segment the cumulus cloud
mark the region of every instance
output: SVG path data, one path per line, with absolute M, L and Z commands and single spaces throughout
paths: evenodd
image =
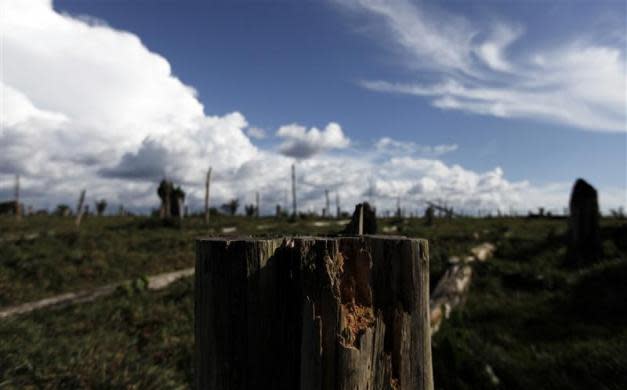
M 333 149 L 342 149 L 348 147 L 350 143 L 349 139 L 345 136 L 340 125 L 331 121 L 322 131 L 315 127 L 308 129 L 303 126 L 296 124 L 292 124 L 280 127 L 275 134 L 284 140 L 279 149 L 281 153 L 287 156 L 303 159 L 309 158 L 319 153 Z
M 23 201 L 36 207 L 53 207 L 59 203 L 74 204 L 80 190 L 86 188 L 89 202 L 106 197 L 113 210 L 118 205 L 145 212 L 157 205 L 156 185 L 163 175 L 184 186 L 191 209 L 201 207 L 204 196 L 204 175 L 209 166 L 213 167 L 212 199 L 218 204 L 236 196 L 244 203 L 253 201 L 254 193 L 260 191 L 263 212 L 272 212 L 276 204 L 289 205 L 290 166 L 296 156 L 299 206 L 300 210 L 319 210 L 324 204 L 324 189 L 339 193 L 344 210 L 371 195 L 379 210 L 393 208 L 399 196 L 407 209 L 423 207 L 426 200 L 444 199 L 461 209 L 550 206 L 540 196 L 545 190 L 525 182 L 510 182 L 499 168 L 485 172 L 477 172 L 438 161 L 437 156 L 456 150 L 456 145 L 431 146 L 385 139 L 378 141 L 373 152 L 336 154 L 322 152 L 349 147 L 350 141 L 338 124 L 331 122 L 322 130 L 294 124 L 281 127 L 276 135 L 283 140 L 278 153 L 256 147 L 249 139 L 262 133 L 249 127 L 244 115 L 238 112 L 210 116 L 197 98 L 195 91 L 173 75 L 168 60 L 146 48 L 138 37 L 89 18 L 58 14 L 47 0 L 3 0 L 4 76 L 1 85 L 3 98 L 0 137 L 0 197 L 6 199 L 12 196 L 15 173 L 21 175 Z M 623 205 L 624 197 L 611 195 L 608 206 Z M 464 61 L 453 56 L 442 61 L 464 67 Z M 567 193 L 555 198 L 560 208 L 566 203 Z
M 106 187 L 112 178 L 136 180 L 122 182 L 134 191 L 140 186 L 146 192 L 151 185 L 135 179 L 154 180 L 155 176 L 166 175 L 183 182 L 195 181 L 197 177 L 209 164 L 224 172 L 233 170 L 259 153 L 244 133 L 247 123 L 243 115 L 236 113 L 209 117 L 196 97 L 196 92 L 173 75 L 167 60 L 148 50 L 137 36 L 82 17 L 76 18 L 55 12 L 49 0 L 26 1 L 4 0 L 3 5 L 4 18 L 1 26 L 4 49 L 4 77 L 2 81 L 3 105 L 0 163 L 0 172 L 29 175 L 49 183 L 47 187 L 51 193 L 72 181 L 79 186 Z
M 167 163 L 169 152 L 164 146 L 153 140 L 145 138 L 137 152 L 128 152 L 124 154 L 119 162 L 114 167 L 103 167 L 97 172 L 105 177 L 116 178 L 122 178 L 142 180 L 150 180 L 155 181 L 166 176 L 167 167 Z
M 409 66 L 433 72 L 440 80 L 432 83 L 419 82 L 415 83 L 366 80 L 361 83 L 365 88 L 376 91 L 430 97 L 433 106 L 447 110 L 458 110 L 484 115 L 511 118 L 529 118 L 564 124 L 585 130 L 615 132 L 627 132 L 625 47 L 600 44 L 578 36 L 568 42 L 548 47 L 538 47 L 532 43 L 525 43 L 532 48 L 512 54 L 512 47 L 524 37 L 524 26 L 498 21 L 491 25 L 477 25 L 464 18 L 403 0 L 391 2 L 376 0 L 337 0 L 350 9 L 365 12 L 381 21 L 393 41 L 410 57 Z

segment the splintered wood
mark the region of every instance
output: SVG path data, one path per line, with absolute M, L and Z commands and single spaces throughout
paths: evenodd
M 339 272 L 339 280 L 341 299 L 341 313 L 343 344 L 346 346 L 357 346 L 357 337 L 363 335 L 366 329 L 374 326 L 375 320 L 372 304 L 372 294 L 370 286 L 370 274 L 372 266 L 372 261 L 369 253 L 362 249 L 354 254 L 346 254 L 338 253 L 337 257 Z
M 200 389 L 237 389 L 260 388 L 287 389 L 433 389 L 430 346 L 428 274 L 428 249 L 426 241 L 401 237 L 362 236 L 335 238 L 247 239 L 234 240 L 216 239 L 198 240 L 195 284 L 196 387 Z

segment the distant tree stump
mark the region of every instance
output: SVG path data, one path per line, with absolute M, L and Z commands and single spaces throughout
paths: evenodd
M 431 206 L 430 206 L 426 208 L 425 213 L 425 224 L 428 226 L 432 226 L 435 214 L 435 211 L 433 207 Z
M 341 234 L 349 235 L 368 234 L 372 235 L 378 233 L 376 217 L 374 209 L 366 202 L 355 205 L 355 210 L 349 223 Z M 360 223 L 360 218 L 362 224 L 363 232 L 360 233 L 359 229 Z M 361 208 L 363 208 L 363 214 L 361 209 Z
M 292 390 L 363 389 L 433 389 L 430 345 L 428 249 L 427 241 L 401 237 L 364 236 L 335 238 L 253 239 L 198 239 L 195 281 L 195 380 L 197 389 L 288 389 Z
M 589 263 L 599 260 L 602 254 L 599 221 L 599 209 L 597 196 L 597 192 L 592 186 L 582 179 L 578 179 L 575 183 L 571 194 L 570 205 L 568 256 L 568 260 L 571 265 L 577 265 Z

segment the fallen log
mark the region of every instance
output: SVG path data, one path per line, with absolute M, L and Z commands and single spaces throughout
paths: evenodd
M 78 291 L 61 294 L 36 301 L 21 304 L 10 307 L 0 308 L 0 319 L 8 318 L 16 315 L 25 314 L 39 309 L 50 308 L 60 308 L 75 304 L 94 301 L 98 298 L 110 295 L 119 287 L 132 281 L 128 280 L 123 282 L 114 283 L 92 289 Z M 147 288 L 151 290 L 161 290 L 180 278 L 192 276 L 194 272 L 194 267 L 182 270 L 155 275 L 151 276 L 147 278 Z
M 430 318 L 431 334 L 437 333 L 444 318 L 448 318 L 452 310 L 457 306 L 462 303 L 469 287 L 472 276 L 472 269 L 470 265 L 466 264 L 456 264 L 449 267 L 434 289 L 430 303 Z
M 492 257 L 496 247 L 490 243 L 484 243 L 470 249 L 472 254 L 461 259 L 455 255 L 449 259 L 450 266 L 439 281 L 431 294 L 430 307 L 430 319 L 431 335 L 435 334 L 439 329 L 443 320 L 449 317 L 453 309 L 461 304 L 465 301 L 472 278 L 472 269 L 471 264 L 477 260 L 482 262 L 487 260 Z
M 472 248 L 470 251 L 477 261 L 485 261 L 492 257 L 494 252 L 496 248 L 494 244 L 486 242 Z

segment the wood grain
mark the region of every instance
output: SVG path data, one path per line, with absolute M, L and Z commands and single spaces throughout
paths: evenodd
M 362 236 L 357 237 L 324 238 L 306 237 L 274 239 L 222 239 L 214 238 L 198 240 L 195 287 L 196 387 L 200 389 L 240 389 L 261 388 L 284 389 L 433 389 L 431 361 L 429 315 L 428 246 L 424 240 L 385 236 Z

